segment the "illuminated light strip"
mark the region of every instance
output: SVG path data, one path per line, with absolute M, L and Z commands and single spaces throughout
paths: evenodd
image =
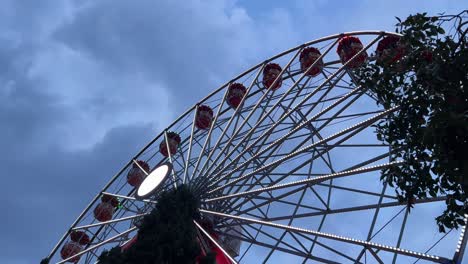
M 369 172 L 382 169 L 387 167 L 394 166 L 398 165 L 403 163 L 403 161 L 396 161 L 394 162 L 377 165 L 359 168 L 326 175 L 297 181 L 275 185 L 254 190 L 237 193 L 205 200 L 205 202 L 209 202 L 227 199 L 230 198 L 253 194 L 284 188 L 300 185 L 307 184 L 311 184 L 321 182 L 328 180 L 337 178 L 356 174 Z
M 405 255 L 431 261 L 438 263 L 451 263 L 450 260 L 443 257 L 413 251 L 390 246 L 375 243 L 362 240 L 339 236 L 327 233 L 320 232 L 307 229 L 284 225 L 275 223 L 267 222 L 255 219 L 247 218 L 239 216 L 235 216 L 217 212 L 210 211 L 208 210 L 200 209 L 200 213 L 204 213 L 229 218 L 257 224 L 279 228 L 285 230 L 309 234 L 320 237 L 354 244 L 364 246 L 375 248 L 382 250 L 402 254 L 400 255 Z
M 268 164 L 254 171 L 243 176 L 237 178 L 229 182 L 222 186 L 220 186 L 208 192 L 210 194 L 226 187 L 234 184 L 246 178 L 256 174 L 261 171 L 278 164 L 288 159 L 306 152 L 314 148 L 319 145 L 323 144 L 328 141 L 332 140 L 338 137 L 356 129 L 364 125 L 369 125 L 385 116 L 398 110 L 399 108 L 398 106 L 387 110 L 366 120 L 365 120 L 345 129 L 342 130 L 317 142 L 302 148 L 282 158 Z M 212 186 L 216 183 L 214 183 L 209 186 Z
M 457 245 L 456 251 L 457 253 L 460 252 L 461 246 L 463 242 L 463 240 L 466 234 L 466 225 L 461 228 L 461 232 Z M 466 214 L 465 213 L 464 218 L 465 224 L 468 219 L 468 214 Z

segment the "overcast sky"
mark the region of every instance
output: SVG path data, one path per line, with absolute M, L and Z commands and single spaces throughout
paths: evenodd
M 405 17 L 411 13 L 427 11 L 432 14 L 442 12 L 457 13 L 465 7 L 464 1 L 314 1 L 300 0 L 288 1 L 270 0 L 260 1 L 206 0 L 193 1 L 137 0 L 0 0 L 0 145 L 3 151 L 0 161 L 2 185 L 4 192 L 0 206 L 3 216 L 0 221 L 0 263 L 36 263 L 47 254 L 73 221 L 105 183 L 143 146 L 181 113 L 219 86 L 251 66 L 288 48 L 330 34 L 364 29 L 393 30 L 396 16 Z

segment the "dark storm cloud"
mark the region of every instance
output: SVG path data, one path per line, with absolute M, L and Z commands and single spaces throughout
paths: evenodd
M 3 192 L 0 210 L 5 213 L 2 219 L 2 238 L 0 242 L 0 257 L 8 263 L 26 259 L 25 263 L 30 263 L 34 259 L 38 259 L 49 251 L 52 245 L 83 208 L 105 183 L 151 136 L 152 127 L 148 125 L 121 127 L 110 130 L 99 144 L 90 149 L 79 151 L 68 151 L 55 140 L 60 136 L 60 126 L 75 115 L 68 107 L 62 105 L 59 98 L 46 94 L 41 90 L 45 84 L 44 80 L 27 77 L 27 73 L 31 58 L 27 54 L 11 50 L 1 52 L 2 61 L 6 66 L 2 68 L 2 93 L 0 99 L 0 117 L 1 129 L 0 144 L 2 151 L 0 162 Z M 24 248 L 28 249 L 28 256 L 24 256 Z
M 152 135 L 150 126 L 114 128 L 105 136 L 104 140 L 93 148 L 86 151 L 66 152 L 56 147 L 52 147 L 43 152 L 29 152 L 25 149 L 23 155 L 8 157 L 1 161 L 2 168 L 8 168 L 8 174 L 3 177 L 4 194 L 8 197 L 0 206 L 0 210 L 7 213 L 6 218 L 2 220 L 2 226 L 9 227 L 2 230 L 2 240 L 0 240 L 1 259 L 21 260 L 28 259 L 27 263 L 31 263 L 35 259 L 39 259 L 49 252 L 54 244 L 87 204 L 100 190 L 113 174 L 117 172 L 132 156 L 130 156 L 143 146 L 142 142 L 149 140 Z M 26 248 L 29 255 L 23 255 Z
M 206 95 L 215 88 L 245 69 L 247 65 L 260 62 L 267 54 L 272 56 L 271 50 L 278 47 L 279 39 L 274 39 L 275 32 L 257 32 L 260 25 L 255 25 L 244 9 L 236 8 L 222 1 L 185 1 L 181 2 L 161 1 L 156 5 L 150 0 L 138 1 L 138 6 L 134 2 L 122 1 L 111 1 L 105 0 L 83 9 L 76 15 L 75 19 L 57 31 L 56 38 L 70 47 L 96 59 L 117 72 L 141 72 L 150 80 L 158 80 L 168 87 L 171 103 L 175 104 L 179 112 L 188 107 L 187 102 L 195 103 L 202 95 Z M 268 48 L 262 48 L 268 42 Z M 286 22 L 279 20 L 276 24 Z M 271 22 L 275 22 L 272 17 Z M 291 34 L 286 34 L 286 38 Z

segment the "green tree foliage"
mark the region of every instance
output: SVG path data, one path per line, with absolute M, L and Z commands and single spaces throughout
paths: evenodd
M 180 186 L 177 190 L 166 192 L 161 195 L 155 209 L 148 215 L 143 218 L 142 224 L 138 232 L 138 239 L 130 248 L 123 252 L 121 251 L 120 247 L 115 247 L 109 251 L 105 251 L 99 256 L 99 264 L 153 264 L 194 263 L 201 250 L 199 245 L 196 239 L 197 233 L 193 220 L 199 220 L 200 218 L 198 210 L 199 206 L 199 199 L 193 195 L 189 188 L 184 186 Z M 206 258 L 203 263 L 214 263 L 210 258 Z
M 390 145 L 393 151 L 391 157 L 395 160 L 403 160 L 405 164 L 383 170 L 382 179 L 395 189 L 401 202 L 407 202 L 411 207 L 415 198 L 426 198 L 447 195 L 446 210 L 435 219 L 441 232 L 464 225 L 464 216 L 468 211 L 468 91 L 467 86 L 468 76 L 467 21 L 468 11 L 466 10 L 457 15 L 447 15 L 429 16 L 425 13 L 412 15 L 402 22 L 398 17 L 397 31 L 402 35 L 399 43 L 405 51 L 405 57 L 395 62 L 381 61 L 367 64 L 357 71 L 361 84 L 378 98 L 378 103 L 386 108 L 399 107 L 398 111 L 376 125 L 377 138 Z

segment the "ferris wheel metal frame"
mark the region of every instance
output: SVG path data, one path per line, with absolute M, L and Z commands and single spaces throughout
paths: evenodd
M 376 106 L 367 108 L 366 103 L 376 102 L 376 98 L 362 87 L 355 85 L 355 76 L 348 66 L 352 59 L 345 63 L 334 57 L 332 51 L 342 36 L 357 36 L 369 38 L 363 49 L 352 58 L 366 52 L 385 36 L 399 34 L 383 31 L 358 31 L 332 35 L 302 44 L 272 57 L 256 65 L 220 87 L 189 109 L 150 142 L 112 178 L 87 206 L 50 252 L 49 259 L 62 264 L 80 255 L 82 263 L 94 263 L 102 249 L 125 244 L 138 229 L 134 222 L 149 212 L 157 202 L 158 192 L 148 199 L 136 199 L 134 189 L 125 182 L 127 171 L 141 159 L 156 166 L 169 162 L 172 171 L 160 190 L 169 190 L 183 183 L 191 186 L 201 198 L 200 214 L 216 221 L 216 230 L 227 239 L 243 241 L 237 258 L 229 256 L 228 250 L 197 223 L 197 228 L 210 240 L 218 245 L 233 263 L 248 261 L 250 255 L 260 256 L 263 264 L 278 256 L 288 256 L 304 263 L 367 263 L 367 255 L 371 263 L 397 263 L 400 259 L 433 263 L 461 263 L 467 243 L 466 229 L 450 230 L 457 241 L 452 256 L 439 256 L 428 253 L 445 238 L 445 234 L 431 247 L 423 251 L 405 249 L 400 246 L 408 241 L 408 222 L 412 216 L 406 206 L 400 203 L 374 172 L 400 164 L 402 160 L 390 160 L 391 149 L 375 139 L 366 138 L 365 143 L 353 143 L 352 139 L 361 133 L 370 133 L 372 124 L 397 111 L 398 107 L 386 109 Z M 83 230 L 92 235 L 90 243 L 79 253 L 61 261 L 57 253 L 73 230 Z M 316 61 L 305 71 L 297 68 L 297 59 L 304 48 L 319 45 L 322 52 L 317 61 L 324 60 L 323 70 L 316 79 L 304 73 L 316 65 Z M 92 209 L 103 195 L 122 199 L 122 207 L 115 211 L 112 220 L 99 222 L 92 218 Z M 272 91 L 263 87 L 260 78 L 266 64 L 275 61 L 285 62 L 276 82 L 283 81 L 282 90 Z M 341 224 L 328 226 L 336 222 L 335 215 L 350 215 L 345 219 L 351 219 L 356 212 L 369 214 L 362 217 L 371 221 L 366 227 L 358 230 L 359 234 L 352 235 L 353 230 L 339 228 Z M 226 105 L 227 87 L 236 82 L 248 83 L 246 94 L 236 110 Z M 164 157 L 157 151 L 158 142 L 165 141 L 168 150 L 168 133 L 172 130 L 181 132 L 182 140 L 175 154 Z M 214 119 L 209 129 L 201 130 L 195 127 L 196 113 L 201 104 L 213 105 Z M 416 207 L 446 201 L 446 196 L 439 194 L 436 198 L 416 199 Z M 376 240 L 376 236 L 390 231 L 395 239 L 390 245 Z M 352 149 L 360 154 L 337 158 L 345 149 Z M 397 233 L 390 230 L 399 216 L 403 217 Z M 375 201 L 362 204 L 351 204 L 361 200 L 374 199 Z M 358 182 L 359 187 L 352 186 L 352 182 L 338 182 L 348 179 Z M 349 160 L 348 166 L 337 166 L 336 159 L 343 163 Z M 375 182 L 363 180 L 366 176 L 375 178 Z M 377 155 L 373 154 L 375 148 L 384 149 Z M 386 209 L 398 211 L 384 214 Z M 291 205 L 290 214 L 280 214 L 287 211 Z

